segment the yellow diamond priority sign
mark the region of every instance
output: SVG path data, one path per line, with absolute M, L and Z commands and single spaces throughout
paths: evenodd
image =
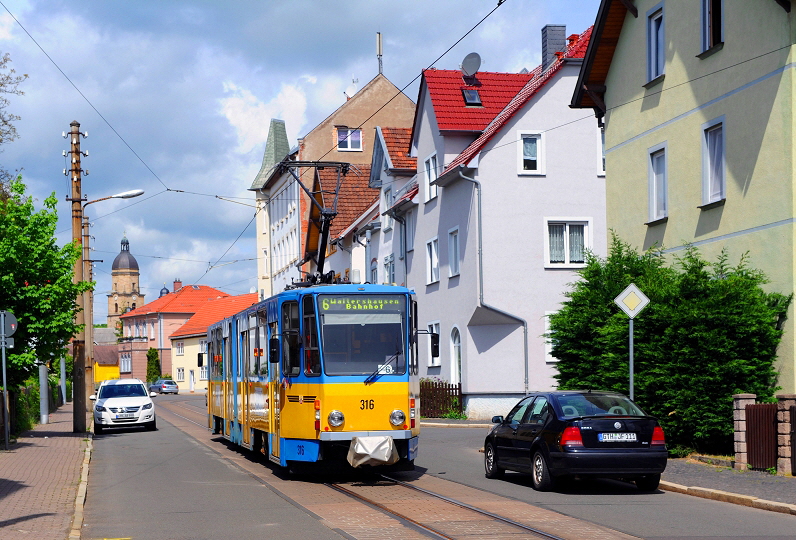
M 632 319 L 644 309 L 650 301 L 634 284 L 630 284 L 626 289 L 615 298 L 615 303 Z

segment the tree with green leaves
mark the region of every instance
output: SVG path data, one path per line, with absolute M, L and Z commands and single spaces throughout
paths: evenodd
M 6 110 L 10 102 L 4 95 L 25 95 L 18 87 L 29 75 L 17 75 L 14 69 L 10 67 L 11 58 L 7 52 L 0 57 L 0 146 L 16 139 L 18 135 L 13 122 L 20 120 L 19 116 L 10 113 Z M 5 201 L 11 196 L 10 186 L 15 177 L 4 168 L 0 166 L 0 202 Z
M 736 393 L 754 393 L 764 400 L 771 400 L 777 390 L 776 351 L 782 335 L 782 324 L 793 296 L 764 292 L 762 286 L 768 282 L 763 272 L 749 267 L 746 255 L 736 266 L 731 266 L 725 251 L 712 263 L 703 259 L 697 249 L 690 245 L 669 267 L 661 250 L 651 250 L 641 254 L 613 235 L 608 257 L 604 259 L 591 255 L 559 312 L 550 316 L 550 334 L 554 355 L 558 360 L 556 378 L 561 389 L 607 389 L 627 394 L 629 390 L 629 319 L 614 303 L 614 299 L 632 282 L 652 301 L 634 320 L 634 398 L 645 410 L 658 418 L 665 430 L 670 444 L 716 452 L 732 453 L 733 420 L 732 395 Z
M 74 322 L 78 308 L 75 298 L 92 285 L 89 281 L 73 285 L 74 265 L 81 253 L 73 243 L 58 248 L 54 236 L 57 223 L 56 198 L 54 193 L 45 199 L 43 209 L 35 210 L 32 198 L 25 196 L 25 186 L 19 177 L 9 185 L 9 198 L 0 200 L 0 309 L 12 312 L 17 318 L 19 325 L 14 337 L 15 347 L 7 351 L 8 376 L 9 388 L 20 384 L 36 371 L 36 361 L 47 361 L 61 356 L 69 341 L 80 328 Z
M 147 382 L 153 382 L 161 377 L 161 367 L 160 363 L 159 356 L 157 349 L 150 347 L 147 352 Z

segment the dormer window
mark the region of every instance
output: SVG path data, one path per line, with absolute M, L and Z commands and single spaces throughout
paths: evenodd
M 362 146 L 361 129 L 349 129 L 345 127 L 337 127 L 337 149 L 340 151 L 362 151 Z
M 462 91 L 465 103 L 468 106 L 482 106 L 482 104 L 479 93 L 477 89 L 466 89 L 465 87 Z

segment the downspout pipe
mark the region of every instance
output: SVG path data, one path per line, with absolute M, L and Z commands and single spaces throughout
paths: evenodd
M 461 179 L 473 183 L 476 189 L 477 199 L 477 236 L 478 282 L 479 306 L 499 313 L 515 320 L 521 323 L 523 327 L 524 361 L 524 392 L 527 396 L 529 392 L 529 364 L 528 341 L 528 326 L 526 320 L 516 315 L 512 314 L 486 303 L 484 299 L 483 245 L 482 224 L 482 212 L 481 189 L 481 183 L 474 178 L 466 176 L 462 171 L 465 167 L 460 164 L 456 170 Z

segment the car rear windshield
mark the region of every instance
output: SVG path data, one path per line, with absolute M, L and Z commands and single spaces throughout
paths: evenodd
M 146 390 L 142 384 L 120 384 L 118 385 L 106 385 L 100 388 L 100 393 L 99 398 L 103 399 L 119 397 L 142 397 L 147 395 Z
M 175 385 L 177 384 L 173 381 L 171 380 L 167 380 L 163 382 L 168 385 Z
M 574 394 L 557 396 L 558 402 L 565 417 L 590 416 L 627 415 L 634 416 L 646 416 L 644 412 L 636 405 L 626 397 L 622 396 L 591 394 Z

